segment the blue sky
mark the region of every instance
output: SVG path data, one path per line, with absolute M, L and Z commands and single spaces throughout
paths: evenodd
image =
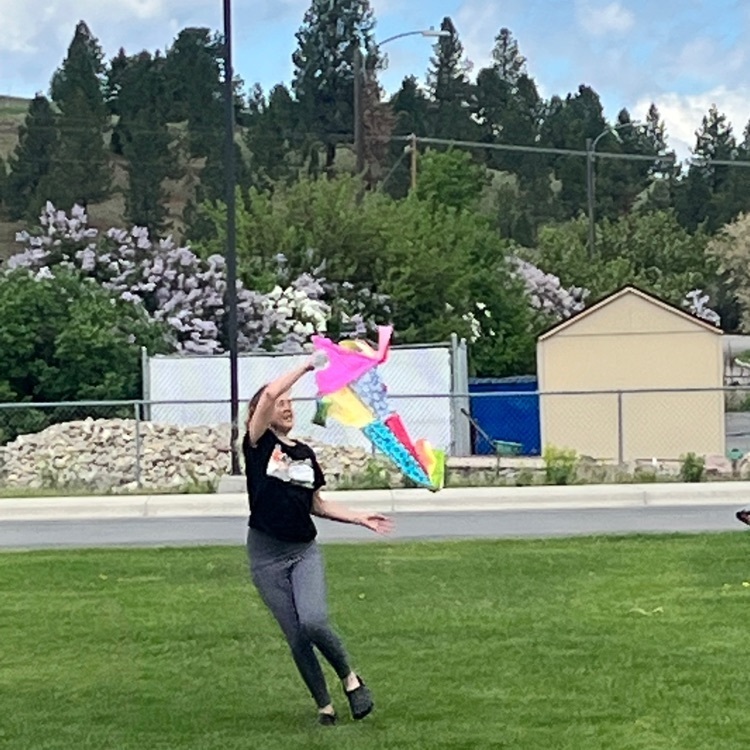
M 739 135 L 750 117 L 750 85 L 747 81 L 750 4 L 739 0 L 468 0 L 373 0 L 379 39 L 410 30 L 439 26 L 444 15 L 452 18 L 475 72 L 487 63 L 496 33 L 504 25 L 512 30 L 543 95 L 568 94 L 584 82 L 598 90 L 610 120 L 624 105 L 635 119 L 644 116 L 650 102 L 656 102 L 666 123 L 671 145 L 685 158 L 702 117 L 713 103 L 728 116 Z M 39 0 L 23 3 L 18 0 L 0 0 L 3 29 L 0 39 L 0 93 L 27 96 L 47 89 L 51 74 L 63 58 L 77 20 L 85 19 L 102 43 L 108 57 L 123 47 L 129 52 L 167 47 L 183 27 L 196 24 L 221 29 L 221 0 Z M 248 84 L 259 82 L 266 89 L 280 81 L 289 82 L 294 38 L 310 0 L 233 0 L 235 67 Z M 381 79 L 388 92 L 396 89 L 404 75 L 414 74 L 423 81 L 432 51 L 430 40 L 414 37 L 387 45 L 389 68 Z

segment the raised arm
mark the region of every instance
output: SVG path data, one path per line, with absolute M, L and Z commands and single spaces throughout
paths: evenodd
M 248 421 L 247 428 L 249 439 L 254 446 L 268 428 L 272 420 L 275 406 L 277 399 L 292 388 L 305 374 L 315 369 L 315 360 L 311 357 L 306 363 L 282 375 L 267 385 L 261 393 L 256 408 Z

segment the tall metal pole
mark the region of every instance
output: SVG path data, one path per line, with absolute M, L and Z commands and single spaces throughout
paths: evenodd
M 417 170 L 418 148 L 418 142 L 416 134 L 412 133 L 410 137 L 410 191 L 413 192 L 417 189 Z
M 629 121 L 605 128 L 595 139 L 586 138 L 587 176 L 588 221 L 588 236 L 589 254 L 592 259 L 595 251 L 595 182 L 594 161 L 598 142 L 605 136 L 611 133 L 618 137 L 618 131 L 623 128 L 628 127 L 638 127 L 642 124 L 637 121 Z
M 239 402 L 238 387 L 238 340 L 237 295 L 236 230 L 234 120 L 234 108 L 231 13 L 231 0 L 223 0 L 224 40 L 225 110 L 225 197 L 227 209 L 226 244 L 226 271 L 227 287 L 225 296 L 226 326 L 229 348 L 230 378 L 231 461 L 231 475 L 240 475 L 239 455 L 237 451 Z
M 361 176 L 365 168 L 363 112 L 363 88 L 362 73 L 363 65 L 362 52 L 357 42 L 354 52 L 353 66 L 354 82 L 354 134 L 356 158 L 356 173 Z
M 356 159 L 356 171 L 358 175 L 362 176 L 366 168 L 365 161 L 364 127 L 363 116 L 363 80 L 367 73 L 367 68 L 358 39 L 354 42 L 353 63 L 354 89 L 353 115 L 354 119 L 354 143 Z M 425 29 L 400 33 L 386 39 L 375 46 L 379 49 L 384 45 L 393 41 L 416 35 L 429 38 L 451 37 L 451 33 L 444 30 Z M 333 7 L 334 0 L 330 0 Z
M 594 257 L 595 234 L 594 197 L 594 152 L 591 138 L 586 138 L 587 186 L 588 216 L 588 246 L 590 259 Z

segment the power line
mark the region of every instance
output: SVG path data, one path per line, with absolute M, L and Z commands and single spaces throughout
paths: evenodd
M 417 136 L 417 144 L 471 149 L 581 158 L 586 158 L 590 155 L 587 150 L 517 144 L 491 143 L 481 141 L 473 141 L 422 136 Z M 293 133 L 285 140 L 289 142 L 288 151 L 300 150 L 305 143 L 309 146 L 315 143 L 333 142 L 337 145 L 353 145 L 353 135 L 348 133 L 333 133 L 326 135 L 316 132 Z M 591 154 L 593 158 L 620 161 L 635 161 L 650 162 L 664 167 L 677 165 L 674 154 L 656 155 L 596 151 Z M 729 167 L 750 168 L 750 160 L 738 159 L 728 160 L 695 158 L 690 161 L 690 166 L 705 168 L 724 166 Z M 170 145 L 187 139 L 192 135 L 215 132 L 210 127 L 191 130 L 187 129 L 173 136 Z M 370 136 L 370 140 L 386 143 L 411 143 L 412 136 L 391 135 L 389 136 Z M 277 135 L 252 134 L 249 139 L 251 143 L 262 145 L 267 142 L 277 142 Z M 127 132 L 134 134 L 161 135 L 164 131 L 128 128 Z M 52 158 L 53 163 L 69 164 L 88 163 L 88 160 L 64 159 Z M 111 153 L 110 158 L 115 165 L 118 159 L 126 159 L 122 155 Z M 204 156 L 188 157 L 186 166 L 190 166 L 189 161 L 208 158 Z M 139 164 L 156 164 L 161 162 L 155 160 L 139 161 Z M 73 129 L 68 128 L 67 131 L 85 132 L 87 128 Z M 52 126 L 44 126 L 39 130 L 50 129 L 60 130 Z M 237 129 L 243 135 L 248 135 L 247 131 Z M 102 131 L 103 136 L 110 131 Z M 14 156 L 15 150 L 8 155 Z M 165 157 L 172 156 L 165 152 Z
M 477 148 L 500 151 L 521 152 L 566 156 L 588 157 L 589 151 L 583 150 L 537 146 L 480 142 L 417 136 L 417 142 L 429 145 L 442 145 L 450 147 Z M 604 158 L 624 160 L 633 160 L 669 162 L 675 162 L 675 157 L 671 155 L 660 156 L 656 155 L 633 154 L 598 151 L 593 154 L 596 158 Z M 391 136 L 386 139 L 390 141 L 410 142 L 412 136 Z

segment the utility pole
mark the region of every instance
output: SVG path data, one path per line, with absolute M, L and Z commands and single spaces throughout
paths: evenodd
M 362 78 L 363 64 L 362 53 L 358 43 L 354 49 L 353 69 L 354 79 L 354 134 L 356 161 L 356 174 L 362 177 L 365 167 L 364 131 L 363 122 L 363 82 Z
M 418 147 L 417 137 L 415 133 L 412 133 L 410 137 L 410 155 L 411 175 L 410 186 L 411 192 L 415 191 L 417 187 L 417 169 Z
M 236 252 L 235 161 L 234 134 L 234 104 L 231 30 L 231 0 L 223 0 L 224 30 L 225 122 L 225 196 L 227 207 L 226 243 L 226 277 L 225 308 L 227 312 L 226 327 L 229 349 L 230 380 L 231 468 L 232 475 L 240 475 L 240 468 L 237 443 L 239 433 L 238 416 L 239 412 L 238 363 L 237 269 Z
M 593 142 L 591 138 L 586 138 L 587 188 L 588 216 L 588 246 L 590 259 L 594 258 L 595 244 L 594 185 L 594 157 Z

